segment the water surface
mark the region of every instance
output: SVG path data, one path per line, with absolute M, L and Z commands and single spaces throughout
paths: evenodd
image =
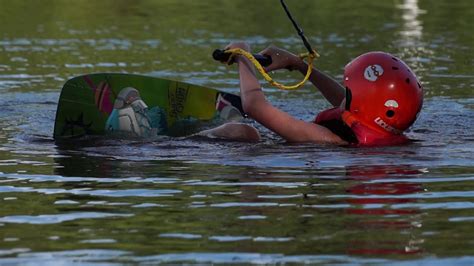
M 417 141 L 405 146 L 377 148 L 358 148 L 287 144 L 258 125 L 265 138 L 259 144 L 168 138 L 152 141 L 89 138 L 63 143 L 54 142 L 52 135 L 55 113 L 61 86 L 70 77 L 91 72 L 117 72 L 136 73 L 184 81 L 238 93 L 237 70 L 213 62 L 209 53 L 233 40 L 247 40 L 257 52 L 271 43 L 300 53 L 304 49 L 277 1 L 133 1 L 0 1 L 0 174 L 0 263 L 41 264 L 204 263 L 305 263 L 384 264 L 389 263 L 474 264 L 474 191 L 471 187 L 474 179 L 474 90 L 472 21 L 474 5 L 471 1 L 420 0 L 392 1 L 287 1 L 311 42 L 321 54 L 317 66 L 341 80 L 344 64 L 358 55 L 369 50 L 385 50 L 403 58 L 418 75 L 425 90 L 425 101 L 421 115 L 407 135 Z M 302 119 L 310 120 L 319 111 L 329 106 L 315 89 L 308 85 L 298 91 L 285 92 L 267 87 L 266 94 L 275 105 Z M 302 78 L 295 73 L 279 73 L 277 79 L 290 83 Z

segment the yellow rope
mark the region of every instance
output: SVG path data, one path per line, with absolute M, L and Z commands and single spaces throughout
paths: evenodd
M 242 49 L 238 48 L 234 48 L 225 51 L 232 54 L 229 59 L 228 63 L 230 63 L 235 55 L 240 55 L 244 56 L 252 62 L 267 82 L 269 82 L 271 85 L 283 90 L 294 90 L 299 88 L 304 85 L 304 84 L 309 78 L 312 72 L 314 58 L 319 57 L 319 55 L 314 49 L 312 53 L 305 53 L 300 55 L 300 57 L 303 61 L 307 57 L 308 69 L 306 75 L 302 81 L 294 85 L 284 85 L 273 80 L 271 76 L 267 73 L 263 67 L 255 58 L 252 54 Z

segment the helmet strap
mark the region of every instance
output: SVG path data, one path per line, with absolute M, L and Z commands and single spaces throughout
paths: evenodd
M 346 97 L 345 106 L 345 110 L 348 111 L 350 110 L 350 107 L 352 99 L 352 95 L 351 91 L 347 86 L 345 92 L 346 92 L 345 99 Z

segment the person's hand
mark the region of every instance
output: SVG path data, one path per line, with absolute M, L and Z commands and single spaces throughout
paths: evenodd
M 239 48 L 248 52 L 250 52 L 250 46 L 248 43 L 244 42 L 233 42 L 229 44 L 225 47 L 225 51 L 226 50 L 232 49 Z M 234 63 L 234 62 L 238 62 L 239 58 L 239 55 L 235 55 L 232 60 L 231 62 L 226 62 L 230 65 Z
M 270 56 L 272 59 L 272 64 L 266 67 L 265 70 L 268 72 L 281 69 L 293 70 L 296 65 L 301 59 L 296 55 L 278 47 L 274 46 L 270 46 L 260 52 L 260 54 Z
M 250 45 L 248 43 L 244 42 L 233 42 L 229 44 L 225 47 L 225 50 L 231 49 L 238 48 L 242 49 L 248 52 L 250 52 Z

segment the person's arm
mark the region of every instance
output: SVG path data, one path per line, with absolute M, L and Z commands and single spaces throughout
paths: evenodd
M 293 117 L 287 113 L 275 107 L 268 102 L 265 97 L 259 82 L 255 75 L 254 67 L 248 59 L 242 56 L 236 56 L 236 60 L 239 68 L 241 96 L 243 108 L 248 115 L 267 128 L 271 130 L 290 142 L 311 142 L 326 143 L 347 144 L 343 140 L 326 128 L 316 124 L 299 120 Z M 249 51 L 248 45 L 241 43 L 234 43 L 226 48 L 241 48 Z
M 345 99 L 345 89 L 340 83 L 336 81 L 331 77 L 323 72 L 313 68 L 309 79 L 312 83 L 322 94 L 334 107 L 340 106 L 341 102 Z M 294 66 L 294 68 L 301 72 L 304 75 L 306 75 L 308 69 L 308 65 L 304 61 L 300 59 Z
M 345 89 L 341 84 L 325 73 L 315 68 L 313 68 L 309 79 L 312 83 L 333 106 L 339 106 L 345 97 Z M 278 69 L 299 70 L 304 76 L 307 73 L 308 65 L 297 56 L 283 49 L 274 46 L 270 46 L 261 52 L 261 54 L 267 55 L 272 57 L 272 64 L 266 68 L 267 71 L 280 70 Z

